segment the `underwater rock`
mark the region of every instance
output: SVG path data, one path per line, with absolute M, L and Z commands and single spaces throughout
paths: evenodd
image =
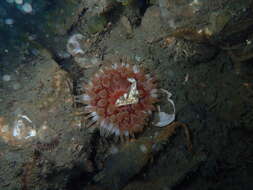
M 193 19 L 196 18 L 197 14 L 196 14 L 200 9 L 202 5 L 202 1 L 193 1 L 195 0 L 190 1 L 186 1 L 168 0 L 160 0 L 158 1 L 161 14 L 161 17 L 164 24 L 165 22 L 165 27 L 169 29 L 175 29 L 181 27 L 185 25 L 193 24 Z
M 134 180 L 128 184 L 122 189 L 125 190 L 143 190 L 164 189 L 170 189 L 181 182 L 184 178 L 187 178 L 188 174 L 192 172 L 192 171 L 196 171 L 200 166 L 201 164 L 207 160 L 207 156 L 205 154 L 201 153 L 197 155 L 194 155 L 188 160 L 183 163 L 183 159 L 182 159 L 180 164 L 178 164 L 178 166 L 175 171 L 172 171 L 168 170 L 172 173 L 170 174 L 163 175 L 161 174 L 159 175 L 154 178 L 143 180 Z
M 87 0 L 86 3 L 86 7 L 88 8 L 87 12 L 90 12 L 88 13 L 94 16 L 97 15 L 100 15 L 109 11 L 116 5 L 116 1 L 114 0 Z
M 97 16 L 99 15 L 95 16 L 94 16 L 89 19 L 87 24 L 88 26 L 88 31 L 92 34 L 98 33 L 103 31 L 106 25 L 107 21 L 106 17 L 101 15 L 102 16 Z
M 88 157 L 90 135 L 86 138 L 84 134 L 79 132 L 79 128 L 70 124 L 75 117 L 71 114 L 73 110 L 72 82 L 68 75 L 52 58 L 50 53 L 44 49 L 38 49 L 38 53 L 37 57 L 30 58 L 29 63 L 25 67 L 21 66 L 16 69 L 17 72 L 9 73 L 12 77 L 11 82 L 17 80 L 23 87 L 15 90 L 8 87 L 9 82 L 0 81 L 5 90 L 0 96 L 2 100 L 0 110 L 0 144 L 3 155 L 0 156 L 0 161 L 6 160 L 5 153 L 14 150 L 22 157 L 26 158 L 25 163 L 21 163 L 15 167 L 5 164 L 0 167 L 5 171 L 11 169 L 14 174 L 20 171 L 24 171 L 17 176 L 10 179 L 9 175 L 3 176 L 3 180 L 10 184 L 8 189 L 20 189 L 20 178 L 23 178 L 23 186 L 31 187 L 31 189 L 47 189 L 48 186 L 54 186 L 59 178 L 50 177 L 50 182 L 45 180 L 52 172 L 64 170 L 70 170 L 76 162 L 80 162 Z M 73 174 L 66 171 L 66 175 L 62 175 L 62 180 Z M 33 152 L 39 152 L 39 158 L 33 159 Z M 39 167 L 46 167 L 48 162 L 50 166 L 46 172 Z M 58 189 L 66 186 L 66 182 L 58 184 Z M 0 182 L 0 190 L 6 188 Z M 86 151 L 82 151 L 82 148 L 74 148 L 76 147 L 83 147 Z M 38 180 L 44 183 L 33 183 Z
M 223 10 L 218 11 L 220 12 L 215 12 L 211 13 L 209 20 L 210 24 L 210 28 L 209 29 L 212 34 L 216 35 L 220 33 L 224 28 L 228 22 L 232 19 L 232 16 L 230 12 Z
M 160 11 L 159 7 L 155 6 L 150 6 L 146 11 L 142 19 L 141 24 L 141 29 L 147 34 L 151 37 L 157 37 L 157 34 L 161 35 L 161 30 L 162 24 L 161 22 Z
M 186 135 L 189 148 L 191 147 L 188 134 L 189 136 L 188 130 L 185 125 L 178 122 L 176 122 L 165 127 L 154 137 L 144 137 L 126 144 L 121 147 L 120 151 L 116 153 L 109 156 L 105 162 L 105 166 L 103 170 L 94 177 L 94 181 L 98 184 L 97 185 L 105 189 L 111 189 L 116 190 L 120 189 L 125 186 L 132 177 L 136 175 L 147 165 L 149 160 L 162 149 L 162 145 L 166 143 L 166 141 L 174 134 L 176 127 L 184 127 Z M 199 159 L 198 164 L 204 160 Z
M 121 23 L 126 30 L 127 35 L 128 34 L 132 34 L 133 31 L 132 26 L 130 22 L 126 16 L 122 16 L 120 20 Z
M 138 140 L 138 141 L 131 143 L 124 147 L 124 149 L 108 158 L 105 164 L 105 168 L 103 171 L 96 175 L 94 179 L 98 184 L 106 189 L 114 189 L 112 190 L 120 189 L 135 175 L 145 166 L 150 158 L 152 150 L 152 146 L 149 142 L 144 140 L 145 141 Z M 141 146 L 145 146 L 147 150 L 146 152 L 141 151 Z
M 80 16 L 81 14 L 82 16 L 84 9 L 85 11 L 85 2 L 77 0 L 73 0 L 69 1 L 68 0 L 64 0 L 59 3 L 58 2 L 55 9 L 51 9 L 44 15 L 45 21 L 42 23 L 47 33 L 51 34 L 49 35 L 57 34 L 61 35 L 65 35 L 72 26 L 77 23 Z

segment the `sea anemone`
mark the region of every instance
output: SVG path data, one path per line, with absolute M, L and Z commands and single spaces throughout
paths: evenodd
M 86 117 L 88 121 L 86 125 L 91 126 L 95 123 L 104 137 L 111 134 L 116 134 L 114 135 L 124 137 L 134 136 L 134 134 L 142 131 L 155 108 L 154 104 L 158 101 L 157 94 L 156 82 L 155 78 L 150 75 L 145 73 L 144 69 L 127 61 L 120 61 L 120 62 L 112 64 L 103 67 L 93 76 L 88 84 L 84 85 L 84 89 L 85 93 L 77 97 L 78 101 L 86 104 L 85 111 L 88 115 Z

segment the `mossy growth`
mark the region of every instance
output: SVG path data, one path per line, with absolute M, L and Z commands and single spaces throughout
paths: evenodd
M 87 26 L 88 24 L 88 32 L 92 34 L 98 33 L 103 31 L 106 25 L 107 21 L 106 17 L 102 15 L 98 15 L 91 17 L 88 21 Z

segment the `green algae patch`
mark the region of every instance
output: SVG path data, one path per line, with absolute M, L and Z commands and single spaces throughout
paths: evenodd
M 98 33 L 103 31 L 106 25 L 107 21 L 106 17 L 102 15 L 100 16 L 99 15 L 91 17 L 87 24 L 88 26 L 88 32 L 92 34 Z

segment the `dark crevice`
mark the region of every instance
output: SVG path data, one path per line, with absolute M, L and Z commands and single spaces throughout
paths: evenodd
M 137 0 L 137 6 L 139 7 L 140 13 L 142 16 L 143 16 L 146 10 L 149 6 L 150 5 L 149 0 Z
M 93 133 L 93 137 L 91 138 L 90 147 L 92 147 L 92 151 L 88 159 L 92 162 L 94 169 L 94 171 L 90 173 L 89 173 L 85 171 L 84 170 L 82 165 L 85 163 L 81 163 L 75 166 L 72 171 L 73 171 L 75 175 L 72 176 L 67 185 L 67 189 L 70 190 L 74 189 L 77 190 L 83 190 L 86 185 L 88 185 L 88 181 L 90 183 L 95 174 L 99 171 L 98 170 L 95 163 L 95 158 L 96 160 L 98 142 L 100 142 L 97 139 L 99 134 L 97 133 Z
M 116 4 L 110 11 L 103 14 L 106 18 L 109 21 L 113 24 L 114 24 L 118 22 L 123 11 L 123 6 L 120 4 Z
M 73 23 L 67 31 L 67 34 L 71 34 L 73 30 L 77 27 L 78 23 L 80 23 L 81 20 L 85 13 L 86 13 L 87 9 L 85 8 L 84 8 L 83 9 L 79 14 L 77 19 L 76 22 Z

